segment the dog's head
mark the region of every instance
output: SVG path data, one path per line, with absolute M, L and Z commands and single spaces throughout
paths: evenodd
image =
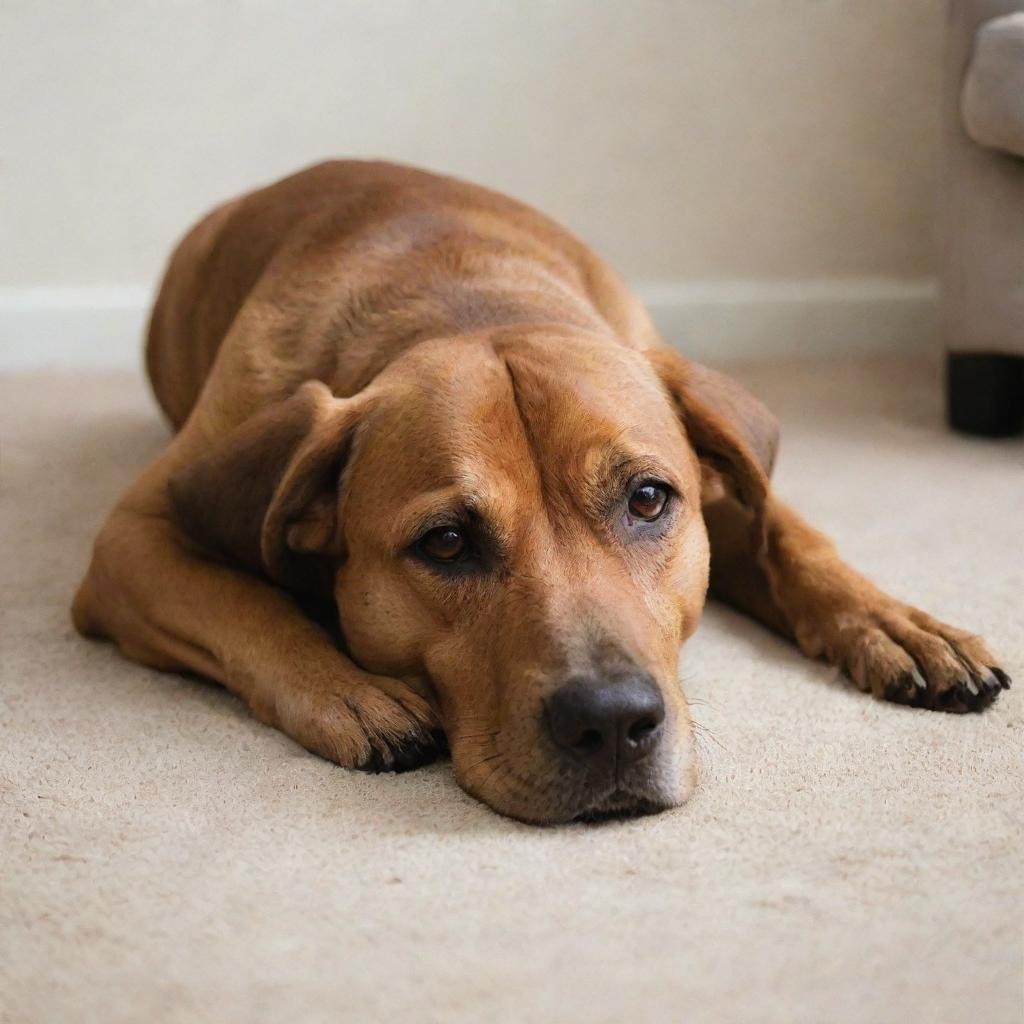
M 178 523 L 198 541 L 291 589 L 325 589 L 335 600 L 347 654 L 366 671 L 407 680 L 438 703 L 460 785 L 496 809 L 529 821 L 551 821 L 668 807 L 688 798 L 696 778 L 691 718 L 677 679 L 678 649 L 698 624 L 708 585 L 709 545 L 701 508 L 702 478 L 716 473 L 751 511 L 752 525 L 764 501 L 775 436 L 769 414 L 737 386 L 664 350 L 642 353 L 580 334 L 505 332 L 421 344 L 394 361 L 357 395 L 339 398 L 315 382 L 245 423 L 182 473 L 174 484 Z

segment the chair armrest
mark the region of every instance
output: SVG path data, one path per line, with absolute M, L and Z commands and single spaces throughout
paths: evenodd
M 981 25 L 975 36 L 974 50 L 964 81 L 960 99 L 961 115 L 968 134 L 978 145 L 1012 154 L 1024 158 L 1024 11 L 990 19 Z

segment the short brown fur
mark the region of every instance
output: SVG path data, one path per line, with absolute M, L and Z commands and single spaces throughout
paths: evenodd
M 474 186 L 388 163 L 324 163 L 216 209 L 183 238 L 171 261 L 152 315 L 146 360 L 156 397 L 179 433 L 119 501 L 99 536 L 72 614 L 81 633 L 113 639 L 127 656 L 158 668 L 199 672 L 236 692 L 258 717 L 319 754 L 349 767 L 399 769 L 425 762 L 447 739 L 459 784 L 498 810 L 529 821 L 558 821 L 595 813 L 657 809 L 686 800 L 697 777 L 688 708 L 677 682 L 677 650 L 697 625 L 707 589 L 845 671 L 861 689 L 900 702 L 957 712 L 985 707 L 1008 682 L 981 641 L 885 595 L 839 560 L 831 544 L 776 499 L 768 483 L 779 436 L 774 417 L 739 385 L 666 349 L 641 305 L 607 267 L 566 231 L 524 205 Z M 658 753 L 601 785 L 553 748 L 544 729 L 546 703 L 563 679 L 629 674 L 655 679 L 667 711 Z M 486 540 L 471 571 L 441 571 L 417 554 L 423 529 L 453 516 L 468 517 Z M 665 482 L 673 495 L 671 515 L 644 534 L 621 510 L 620 492 L 645 474 Z M 338 628 L 327 628 L 306 614 L 307 599 L 334 603 Z

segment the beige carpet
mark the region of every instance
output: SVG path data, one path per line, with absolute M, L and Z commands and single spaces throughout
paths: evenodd
M 143 384 L 134 375 L 27 375 L 3 382 L 3 662 L 0 764 L 0 1021 L 67 1022 L 511 1022 L 898 1022 L 1014 1024 L 1021 1020 L 1024 673 L 1024 443 L 969 441 L 944 432 L 936 365 L 840 363 L 741 370 L 784 421 L 779 489 L 838 539 L 848 555 L 891 589 L 949 620 L 984 632 L 1018 683 L 988 714 L 955 718 L 875 703 L 738 616 L 713 608 L 684 654 L 683 673 L 703 727 L 704 784 L 690 806 L 657 817 L 608 825 L 535 829 L 503 820 L 460 793 L 445 763 L 400 777 L 370 777 L 339 770 L 249 719 L 236 701 L 212 686 L 148 671 L 72 634 L 66 609 L 96 528 L 118 492 L 165 438 Z

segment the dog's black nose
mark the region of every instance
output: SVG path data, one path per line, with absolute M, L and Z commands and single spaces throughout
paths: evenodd
M 639 761 L 653 750 L 659 741 L 665 710 L 663 698 L 653 679 L 645 674 L 616 680 L 575 678 L 563 685 L 546 703 L 546 717 L 551 736 L 557 745 L 595 768 L 604 768 L 617 762 L 621 766 Z

